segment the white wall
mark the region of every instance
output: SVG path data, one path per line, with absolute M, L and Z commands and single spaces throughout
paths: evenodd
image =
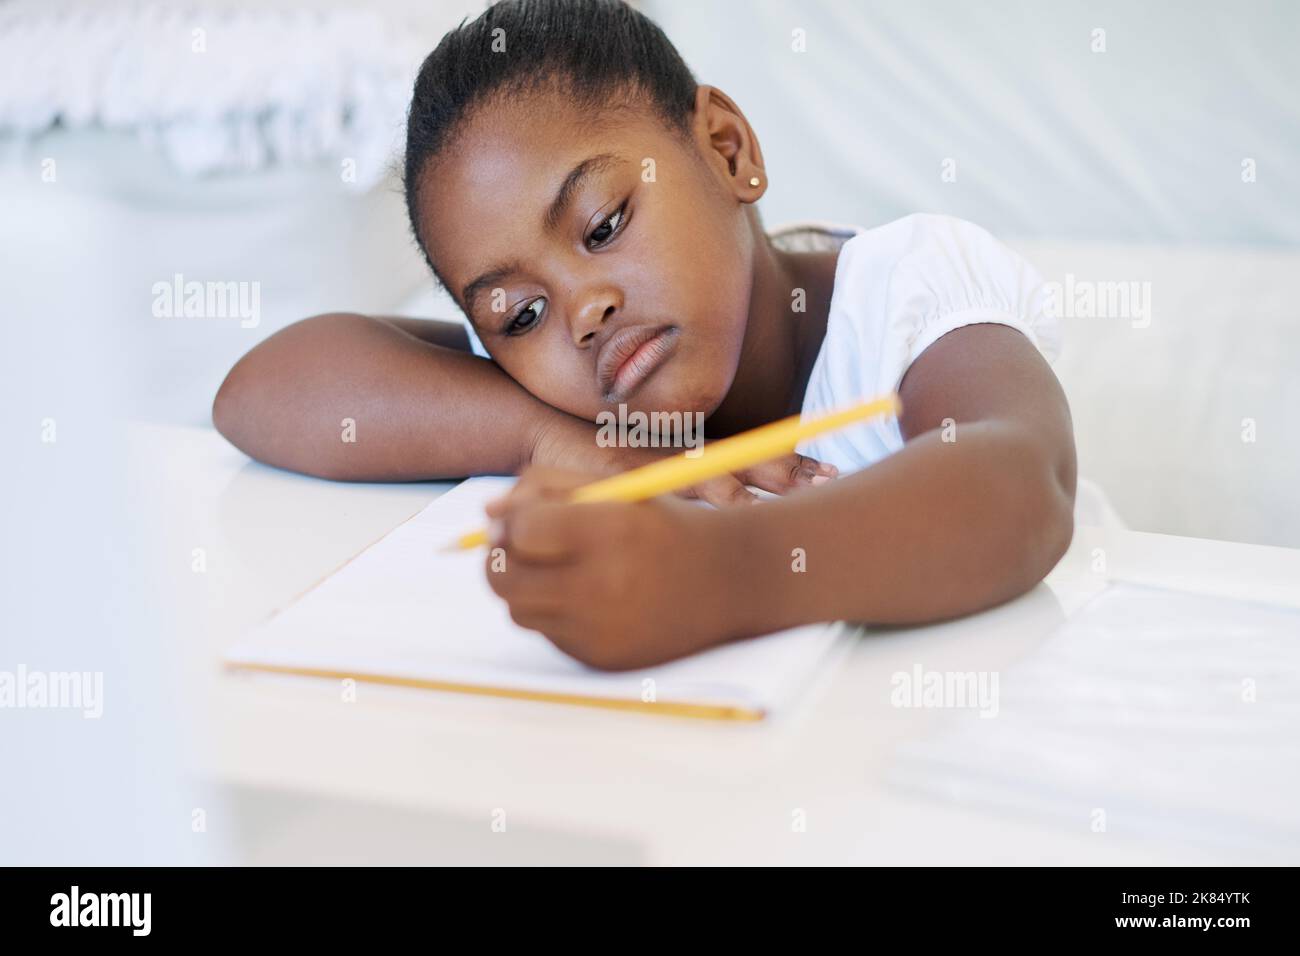
M 719 86 L 735 98 L 755 126 L 769 164 L 771 188 L 763 204 L 769 223 L 808 216 L 878 224 L 915 211 L 944 212 L 970 219 L 1003 236 L 1207 242 L 1300 243 L 1300 60 L 1294 53 L 1300 30 L 1300 3 L 1162 0 L 1134 3 L 1113 0 L 866 2 L 847 0 L 646 0 L 641 7 L 662 25 L 702 82 Z M 1241 181 L 1241 161 L 1256 159 L 1258 181 L 1247 189 Z M 945 183 L 939 174 L 945 158 L 956 160 L 957 181 Z M 795 29 L 806 31 L 806 53 L 791 51 Z M 1094 29 L 1105 30 L 1105 53 L 1092 53 Z

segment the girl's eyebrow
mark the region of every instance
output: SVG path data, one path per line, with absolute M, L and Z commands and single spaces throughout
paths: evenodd
M 622 164 L 623 160 L 610 152 L 592 156 L 578 163 L 569 173 L 559 188 L 544 218 L 544 226 L 548 232 L 553 230 L 562 217 L 575 193 L 585 178 L 597 172 Z
M 463 288 L 462 295 L 462 301 L 467 315 L 472 314 L 478 297 L 487 289 L 494 286 L 507 276 L 520 270 L 520 263 L 515 261 L 499 265 L 484 273 Z
M 611 153 L 602 153 L 590 157 L 580 162 L 570 171 L 561 184 L 544 217 L 543 224 L 547 231 L 553 230 L 563 216 L 578 189 L 586 178 L 596 173 L 625 163 L 626 161 Z M 493 286 L 508 275 L 519 270 L 518 261 L 495 266 L 475 279 L 464 287 L 461 298 L 467 315 L 473 311 L 476 298 L 486 289 Z

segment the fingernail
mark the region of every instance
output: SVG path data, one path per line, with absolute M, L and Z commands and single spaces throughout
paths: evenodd
M 815 486 L 828 482 L 832 476 L 825 474 L 820 474 L 812 476 L 810 483 Z
M 819 463 L 819 470 L 823 473 L 832 476 L 838 474 L 838 469 L 835 465 L 827 463 Z
M 503 520 L 495 518 L 489 521 L 488 530 L 488 535 L 489 541 L 492 546 L 498 546 L 503 542 L 505 533 L 505 526 Z

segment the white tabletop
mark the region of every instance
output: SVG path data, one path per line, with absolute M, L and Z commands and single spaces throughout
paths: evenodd
M 177 721 L 188 731 L 187 770 L 218 788 L 240 835 L 228 849 L 235 860 L 257 862 L 587 862 L 675 864 L 714 863 L 1239 863 L 1288 861 L 1285 852 L 1226 848 L 1211 841 L 1136 839 L 1091 831 L 1086 814 L 1073 824 L 966 806 L 899 790 L 885 780 L 897 744 L 932 732 L 943 714 L 890 707 L 890 676 L 923 656 L 927 669 L 996 671 L 1024 658 L 1111 578 L 1300 606 L 1300 551 L 1095 528 L 1079 528 L 1070 551 L 1044 584 L 1017 601 L 984 614 L 936 626 L 867 634 L 849 642 L 797 707 L 761 724 L 740 725 L 365 685 L 346 703 L 336 681 L 230 673 L 220 666 L 220 655 L 246 628 L 290 600 L 451 486 L 447 483 L 382 485 L 329 483 L 253 464 L 209 429 L 139 424 L 131 432 L 132 486 L 159 522 L 147 532 L 160 535 L 159 594 L 172 594 L 180 670 Z M 201 548 L 205 571 L 194 572 L 195 548 Z

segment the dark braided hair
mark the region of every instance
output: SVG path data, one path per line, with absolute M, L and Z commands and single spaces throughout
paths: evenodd
M 639 95 L 678 133 L 688 136 L 697 87 L 693 74 L 661 29 L 650 19 L 620 0 L 499 0 L 476 19 L 448 32 L 424 62 L 416 81 L 408 117 L 403 179 L 408 215 L 415 238 L 437 278 L 445 285 L 420 236 L 418 220 L 419 181 L 426 164 L 448 145 L 468 111 L 493 97 L 553 87 L 571 97 L 578 107 L 595 111 Z

